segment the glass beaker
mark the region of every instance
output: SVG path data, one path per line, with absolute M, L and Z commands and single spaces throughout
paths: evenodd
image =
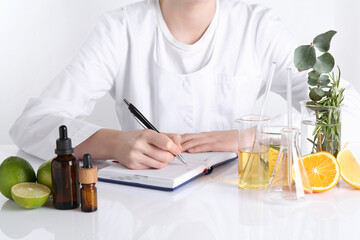
M 275 200 L 305 200 L 305 193 L 312 193 L 312 191 L 308 179 L 306 171 L 304 167 L 298 143 L 299 134 L 299 130 L 295 128 L 284 128 L 282 131 L 281 145 L 277 160 L 270 178 L 267 190 L 270 194 L 269 198 Z
M 268 152 L 269 172 L 269 179 L 272 173 L 279 153 L 281 145 L 281 130 L 286 127 L 282 126 L 269 126 L 267 127 L 263 127 L 261 131 L 265 135 L 264 138 L 267 139 L 269 147 L 268 148 Z
M 315 105 L 310 101 L 300 101 L 301 107 L 301 150 L 304 155 L 321 151 L 326 151 L 331 153 L 336 157 L 341 148 L 341 112 L 342 106 L 339 107 Z
M 238 187 L 246 189 L 259 189 L 266 188 L 269 178 L 269 169 L 268 154 L 269 148 L 266 136 L 261 129 L 268 126 L 270 118 L 268 116 L 252 115 L 247 115 L 235 120 L 238 128 Z

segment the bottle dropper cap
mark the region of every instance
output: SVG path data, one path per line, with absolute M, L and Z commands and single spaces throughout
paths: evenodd
M 83 159 L 83 168 L 84 168 L 88 169 L 93 167 L 92 164 L 92 162 L 91 155 L 87 153 L 88 154 L 84 154 Z
M 69 137 L 68 139 L 67 128 L 65 125 L 63 125 L 59 127 L 59 139 L 57 139 L 55 153 L 59 155 L 68 155 L 73 153 L 74 151 L 72 147 L 71 139 Z
M 93 167 L 92 162 L 91 155 L 87 153 L 88 154 L 84 154 L 83 159 L 83 167 L 79 169 L 79 182 L 82 184 L 92 184 L 98 181 L 97 172 L 97 166 Z

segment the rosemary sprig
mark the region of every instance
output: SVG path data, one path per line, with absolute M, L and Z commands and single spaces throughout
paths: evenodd
M 319 108 L 318 115 L 319 115 L 316 121 L 317 126 L 313 134 L 315 141 L 313 141 L 313 152 L 321 151 L 324 150 L 332 153 L 336 156 L 341 147 L 341 115 L 340 108 L 344 98 L 344 89 L 339 89 L 339 85 L 341 76 L 341 71 L 339 67 L 337 67 L 339 72 L 337 76 L 332 72 L 329 76 L 331 80 L 329 87 L 328 93 L 319 103 L 321 107 Z M 320 142 L 315 142 L 320 134 L 322 141 Z

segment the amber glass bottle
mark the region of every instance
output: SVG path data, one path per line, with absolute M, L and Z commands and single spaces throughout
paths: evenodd
M 98 180 L 97 175 L 97 167 L 93 167 L 92 163 L 91 156 L 90 154 L 85 154 L 83 157 L 83 166 L 79 171 L 79 180 L 82 186 L 81 189 L 81 210 L 85 212 L 93 212 L 97 210 L 97 190 L 95 186 L 95 184 Z
M 56 148 L 55 153 L 58 155 L 52 160 L 51 167 L 52 176 L 53 198 L 53 204 L 55 208 L 60 209 L 70 209 L 77 208 L 80 203 L 80 187 L 78 179 L 78 160 L 76 156 L 72 154 L 74 150 L 72 149 L 71 139 L 67 135 L 67 129 L 64 125 L 59 128 L 59 132 L 60 136 L 56 143 Z

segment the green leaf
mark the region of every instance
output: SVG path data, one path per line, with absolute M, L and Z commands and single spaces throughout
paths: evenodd
M 318 79 L 311 79 L 311 78 L 306 82 L 311 86 L 317 86 L 319 82 Z
M 317 95 L 314 90 L 315 89 L 310 89 L 309 96 L 310 99 L 314 101 L 316 101 L 316 97 Z
M 319 104 L 314 101 L 308 101 L 306 104 L 307 108 L 308 108 L 314 111 L 315 113 L 319 108 L 320 107 Z M 315 94 L 314 97 L 317 95 L 314 93 Z
M 308 138 L 306 139 L 309 141 L 314 145 L 316 145 L 316 143 L 310 139 Z
M 308 107 L 312 107 L 317 106 L 317 103 L 312 101 L 308 101 L 310 102 L 306 102 L 306 106 Z
M 321 75 L 319 78 L 320 81 L 327 80 L 329 79 L 329 76 L 327 75 Z
M 316 59 L 316 62 L 313 68 L 318 72 L 321 73 L 328 73 L 333 69 L 335 62 L 335 61 L 331 54 L 329 53 L 324 53 Z
M 308 73 L 309 77 L 310 78 L 314 79 L 318 79 L 320 77 L 321 73 L 319 73 L 314 70 Z
M 329 31 L 319 35 L 318 36 L 314 38 L 313 43 L 316 48 L 320 51 L 323 52 L 327 52 L 330 48 L 330 43 L 332 38 L 336 33 L 336 31 L 331 30 Z
M 319 88 L 315 88 L 313 89 L 318 96 L 322 97 L 326 95 L 326 92 Z
M 326 79 L 328 80 L 320 80 L 320 86 L 325 87 L 323 86 L 327 86 L 330 82 L 330 79 Z
M 327 86 L 330 82 L 329 75 L 321 75 L 319 79 L 319 83 L 321 87 L 323 87 Z
M 309 45 L 302 45 L 304 46 L 299 46 L 299 47 L 295 49 L 294 60 L 294 64 L 297 69 L 301 72 L 302 71 L 307 70 L 313 67 L 317 60 L 316 61 L 316 56 L 315 49 L 313 46 Z

